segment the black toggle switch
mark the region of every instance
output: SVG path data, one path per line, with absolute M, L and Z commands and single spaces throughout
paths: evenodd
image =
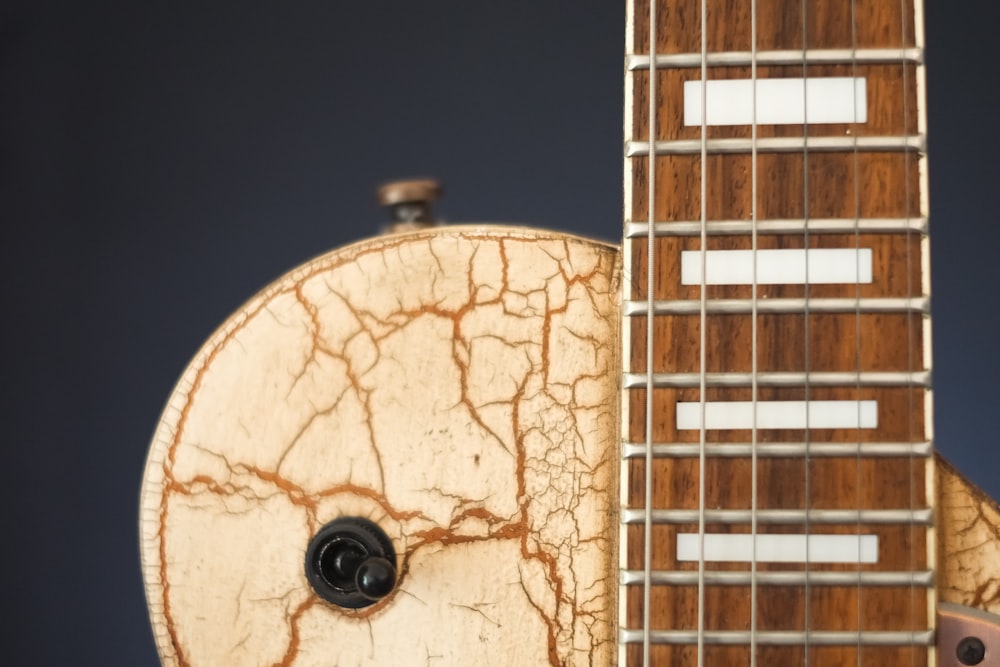
M 324 599 L 341 607 L 355 609 L 366 607 L 386 597 L 394 588 L 396 581 L 396 555 L 390 539 L 378 525 L 367 519 L 359 517 L 341 517 L 327 524 L 312 538 L 307 549 L 305 567 L 307 578 L 315 592 Z

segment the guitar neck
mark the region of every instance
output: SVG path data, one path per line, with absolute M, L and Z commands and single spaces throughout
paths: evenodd
M 927 665 L 932 648 L 935 609 L 929 329 L 921 9 L 911 1 L 809 0 L 637 0 L 629 5 L 625 119 L 625 223 L 624 414 L 622 626 L 623 664 L 694 664 Z

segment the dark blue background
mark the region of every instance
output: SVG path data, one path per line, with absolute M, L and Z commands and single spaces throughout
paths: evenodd
M 4 659 L 8 664 L 156 665 L 138 567 L 136 503 L 147 443 L 172 384 L 203 340 L 232 310 L 277 275 L 315 254 L 374 232 L 382 217 L 371 196 L 377 182 L 402 176 L 435 175 L 449 191 L 438 211 L 450 221 L 515 221 L 617 240 L 621 211 L 621 91 L 624 14 L 621 2 L 223 2 L 21 2 L 0 5 L 0 219 L 3 277 L 4 383 L 2 452 Z M 999 172 L 994 40 L 1000 4 L 983 0 L 958 3 L 935 0 L 927 8 L 937 438 L 939 449 L 994 496 L 1000 495 L 1000 453 L 994 428 L 1000 408 L 995 271 L 1000 264 L 1000 222 L 995 215 Z

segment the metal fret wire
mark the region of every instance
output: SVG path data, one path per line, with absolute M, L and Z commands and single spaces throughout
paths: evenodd
M 647 319 L 646 336 L 646 363 L 647 369 L 645 431 L 647 450 L 645 462 L 645 498 L 644 546 L 643 621 L 643 666 L 648 667 L 650 663 L 651 642 L 651 620 L 652 516 L 653 497 L 652 488 L 653 458 L 652 454 L 653 430 L 653 321 L 651 317 Z M 647 238 L 647 300 L 651 311 L 654 299 L 655 277 L 655 238 L 653 222 L 655 218 L 655 153 L 648 157 L 647 215 L 649 228 Z M 655 145 L 656 135 L 656 87 L 657 73 L 655 68 L 651 68 L 649 75 L 649 145 Z M 651 61 L 655 61 L 657 42 L 656 12 L 657 0 L 650 0 L 649 50 Z
M 808 221 L 809 230 L 817 234 L 832 234 L 853 233 L 856 229 L 871 234 L 926 233 L 927 221 L 925 217 L 912 218 L 813 218 Z M 807 227 L 806 221 L 789 219 L 767 219 L 758 221 L 757 230 L 759 234 L 784 234 L 801 231 Z M 700 223 L 690 221 L 656 222 L 656 236 L 696 236 L 700 231 Z M 708 228 L 711 236 L 738 235 L 750 230 L 751 226 L 750 221 L 734 220 L 709 221 Z M 648 233 L 645 222 L 626 222 L 624 233 L 626 238 L 646 237 Z
M 857 458 L 859 454 L 863 458 L 905 458 L 911 456 L 925 458 L 932 455 L 932 443 L 928 440 L 913 442 L 813 443 L 810 447 L 813 457 L 836 458 Z M 805 449 L 805 442 L 792 443 L 783 442 L 779 443 L 757 443 L 758 457 L 780 458 L 801 457 Z M 654 458 L 696 458 L 698 451 L 697 443 L 654 443 Z M 745 458 L 751 455 L 750 443 L 707 443 L 706 455 L 718 458 Z M 622 455 L 629 459 L 637 459 L 645 456 L 646 444 L 626 441 L 622 445 Z
M 866 586 L 890 587 L 910 585 L 925 587 L 934 586 L 934 570 L 910 571 L 873 571 L 860 573 L 847 571 L 829 571 L 813 570 L 808 573 L 798 570 L 775 570 L 758 572 L 756 576 L 760 586 L 789 586 L 800 585 L 808 577 L 814 584 L 833 587 L 856 585 L 859 580 Z M 687 586 L 696 582 L 697 573 L 689 570 L 653 570 L 653 585 L 668 586 Z M 706 571 L 706 583 L 719 586 L 746 586 L 750 584 L 750 572 L 723 570 Z M 619 584 L 623 586 L 634 586 L 642 584 L 644 573 L 640 570 L 623 570 L 620 574 Z
M 757 386 L 776 387 L 795 387 L 806 382 L 815 387 L 853 386 L 857 388 L 864 387 L 893 387 L 926 386 L 931 382 L 930 372 L 922 371 L 824 371 L 809 373 L 784 371 L 754 372 L 706 372 L 706 384 L 710 387 L 752 387 L 756 376 Z M 654 387 L 691 388 L 700 380 L 700 373 L 654 373 Z M 623 383 L 625 388 L 644 386 L 647 380 L 646 375 L 641 373 L 624 373 Z M 754 302 L 750 300 L 751 312 Z
M 705 630 L 704 625 L 705 574 L 705 531 L 706 487 L 705 478 L 706 456 L 706 383 L 705 379 L 707 358 L 706 349 L 707 296 L 706 291 L 707 259 L 707 188 L 706 184 L 708 147 L 707 140 L 707 25 L 706 17 L 707 0 L 701 0 L 701 7 L 701 111 L 700 214 L 701 229 L 700 240 L 701 264 L 699 354 L 700 383 L 699 392 L 700 413 L 699 434 L 699 509 L 698 532 L 699 536 L 698 573 L 697 666 L 704 667 Z M 651 146 L 655 155 L 655 143 Z
M 922 152 L 926 150 L 926 138 L 925 134 L 903 135 L 876 135 L 855 137 L 841 136 L 829 136 L 820 134 L 806 137 L 767 137 L 758 139 L 758 151 L 772 153 L 797 153 L 806 148 L 814 152 L 849 152 L 855 145 L 873 152 Z M 651 149 L 658 155 L 694 155 L 700 152 L 699 140 L 673 139 L 657 141 Z M 751 147 L 749 138 L 714 138 L 709 141 L 708 149 L 711 154 L 740 154 L 749 153 Z M 629 156 L 643 156 L 651 152 L 649 142 L 627 142 L 625 153 Z
M 864 298 L 859 301 L 863 312 L 880 313 L 929 313 L 929 298 L 925 296 L 913 299 L 902 298 Z M 854 313 L 857 306 L 854 298 L 815 298 L 808 301 L 810 312 L 841 313 Z M 806 302 L 804 298 L 779 298 L 760 300 L 758 312 L 777 313 L 805 313 Z M 699 299 L 654 302 L 654 315 L 667 314 L 696 314 L 699 310 Z M 723 314 L 743 314 L 749 312 L 749 299 L 713 299 L 708 302 L 709 312 Z M 635 306 L 643 301 L 627 301 L 623 306 L 625 315 L 630 316 L 649 314 L 645 308 Z
M 918 523 L 924 525 L 932 525 L 933 515 L 931 508 L 897 508 L 855 510 L 814 508 L 807 510 L 785 509 L 773 509 L 757 510 L 758 523 L 775 524 L 797 524 L 840 525 L 858 522 L 859 518 L 861 523 L 886 525 Z M 705 509 L 705 523 L 722 524 L 750 524 L 753 515 L 750 510 L 728 509 Z M 678 509 L 651 509 L 653 524 L 677 524 L 694 523 L 698 516 L 698 510 Z M 643 523 L 645 518 L 644 510 L 635 510 L 627 508 L 623 510 L 622 521 L 628 524 Z
M 751 397 L 752 409 L 751 436 L 751 531 L 752 537 L 750 603 L 750 667 L 757 667 L 757 600 L 758 592 L 757 569 L 758 497 L 758 440 L 757 417 L 758 385 L 758 360 L 757 356 L 758 338 L 757 299 L 758 294 L 757 273 L 757 255 L 758 245 L 757 222 L 758 217 L 757 200 L 758 179 L 757 166 L 757 50 L 756 0 L 751 0 L 751 68 L 752 94 L 751 133 L 751 236 L 752 264 L 751 287 L 751 345 L 752 349 L 751 362 Z M 703 86 L 707 87 L 707 82 L 703 82 Z
M 933 630 L 918 631 L 839 631 L 816 630 L 811 633 L 814 646 L 855 646 L 859 640 L 863 646 L 899 647 L 933 647 L 935 643 L 935 634 Z M 771 646 L 802 646 L 804 635 L 811 634 L 803 631 L 771 631 L 759 632 L 759 644 Z M 749 640 L 749 633 L 745 631 L 723 630 L 714 630 L 706 632 L 706 644 L 721 646 L 746 645 Z M 660 644 L 691 644 L 696 632 L 689 630 L 654 630 L 652 642 Z M 621 640 L 626 643 L 638 643 L 635 632 L 626 629 Z
M 846 49 L 810 49 L 806 56 L 809 64 L 830 65 L 848 65 L 854 62 L 869 64 L 886 64 L 923 63 L 923 48 L 888 49 L 884 48 L 865 48 L 856 50 Z M 759 65 L 798 65 L 801 61 L 801 50 L 758 50 L 757 61 Z M 674 54 L 660 54 L 655 61 L 656 68 L 695 68 L 701 65 L 701 53 L 676 53 Z M 709 52 L 707 60 L 709 65 L 731 66 L 740 67 L 750 65 L 750 52 L 740 51 Z M 649 56 L 634 54 L 626 57 L 626 69 L 632 71 L 650 69 Z
M 775 153 L 797 153 L 806 148 L 816 152 L 849 152 L 856 143 L 861 147 L 874 152 L 920 152 L 926 149 L 926 137 L 920 133 L 916 135 L 878 135 L 858 137 L 817 135 L 809 137 L 805 141 L 803 137 L 766 137 L 758 140 L 758 150 L 762 152 Z M 684 139 L 660 140 L 652 146 L 652 152 L 659 155 L 694 155 L 700 153 L 700 141 Z M 749 138 L 717 138 L 709 141 L 708 147 L 710 154 L 740 154 L 749 153 L 751 147 Z M 625 152 L 628 157 L 645 156 L 651 152 L 651 148 L 648 142 L 626 142 Z

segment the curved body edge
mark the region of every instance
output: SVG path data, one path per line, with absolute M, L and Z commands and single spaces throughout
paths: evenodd
M 469 226 L 378 237 L 319 256 L 278 279 L 231 316 L 194 357 L 168 401 L 150 448 L 141 492 L 140 533 L 143 573 L 153 632 L 165 665 L 611 665 L 616 654 L 618 496 L 619 256 L 615 246 L 529 229 Z M 304 553 L 310 539 L 328 521 L 343 515 L 368 517 L 388 532 L 398 555 L 398 585 L 384 601 L 360 610 L 343 610 L 316 597 L 304 576 Z

